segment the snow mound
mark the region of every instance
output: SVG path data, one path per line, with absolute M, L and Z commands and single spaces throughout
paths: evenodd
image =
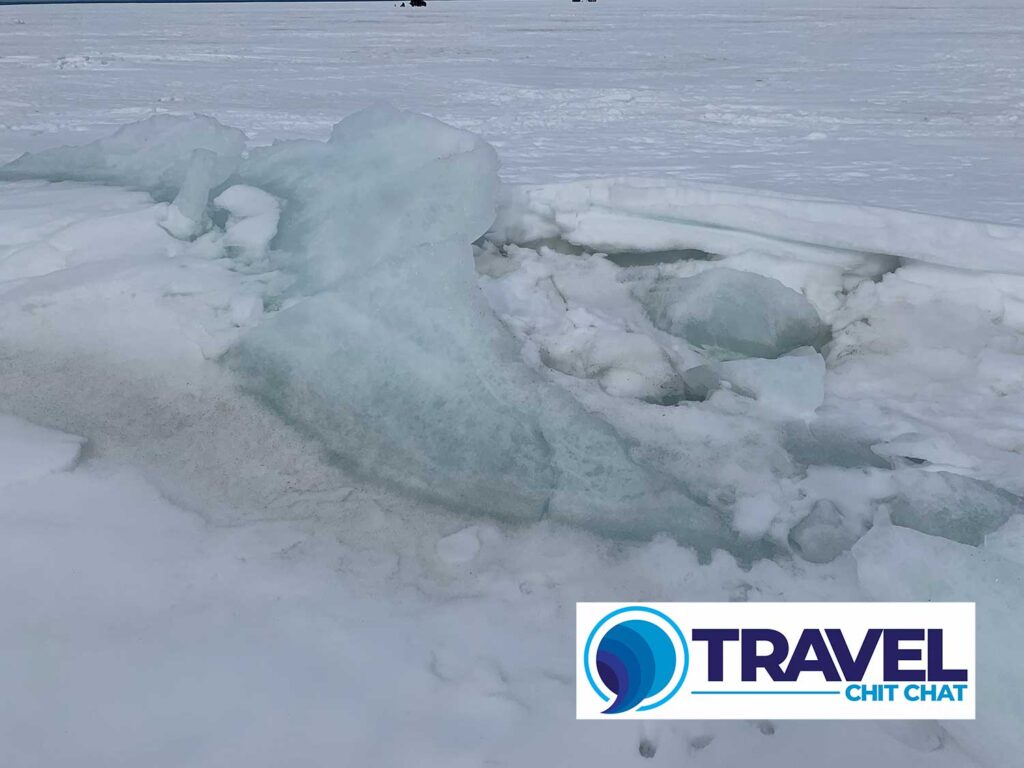
M 722 356 L 774 358 L 799 347 L 821 345 L 827 335 L 827 331 L 813 306 L 800 294 L 774 279 L 747 272 L 721 268 L 711 269 L 689 278 L 670 278 L 656 281 L 640 298 L 654 325 L 697 346 L 712 350 Z

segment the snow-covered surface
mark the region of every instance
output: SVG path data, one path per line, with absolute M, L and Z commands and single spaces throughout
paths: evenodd
M 1024 223 L 1019 181 L 1024 175 L 1024 6 L 1017 0 L 931 0 L 927 3 L 841 0 L 613 0 L 576 4 L 566 0 L 447 0 L 430 4 L 426 13 L 387 2 L 328 4 L 123 5 L 112 11 L 85 6 L 0 8 L 0 161 L 31 150 L 100 138 L 122 124 L 160 111 L 205 113 L 244 130 L 258 143 L 293 137 L 325 138 L 336 120 L 381 98 L 479 134 L 499 150 L 506 180 L 535 183 L 625 175 L 720 183 L 993 221 Z
M 970 130 L 929 105 L 929 146 L 892 89 L 905 77 L 929 86 L 904 97 L 927 101 L 943 88 L 921 73 L 969 77 L 921 48 L 956 33 L 1014 29 L 1007 7 L 969 13 L 949 6 L 909 20 L 894 9 L 809 9 L 787 1 L 774 15 L 736 2 L 682 13 L 677 5 L 569 7 L 500 0 L 436 5 L 416 20 L 391 6 L 253 6 L 246 30 L 230 28 L 236 7 L 126 7 L 101 28 L 89 8 L 0 9 L 1 33 L 28 52 L 0 58 L 5 111 L 31 90 L 45 135 L 8 122 L 0 146 L 34 153 L 0 169 L 0 414 L 0 505 L 0 744 L 10 765 L 372 765 L 477 766 L 672 764 L 793 767 L 820 753 L 836 766 L 1009 767 L 1024 750 L 1020 667 L 1013 667 L 1024 597 L 1024 248 L 1011 146 L 1021 101 L 997 85 L 955 92 Z M 731 600 L 971 599 L 979 601 L 979 720 L 965 723 L 579 723 L 572 716 L 575 600 Z M 33 22 L 75 44 L 140 50 L 53 71 L 39 64 L 54 50 L 23 36 Z M 684 117 L 714 80 L 733 117 L 713 139 L 746 162 L 713 154 L 706 126 Z M 831 115 L 836 148 L 802 156 L 785 137 Z M 370 99 L 371 87 L 495 141 L 382 105 L 328 125 Z M 955 48 L 996 78 L 1021 52 L 977 42 Z M 160 102 L 153 79 L 179 68 L 188 102 Z M 110 119 L 199 107 L 221 118 L 160 116 L 109 132 Z M 739 119 L 763 111 L 750 88 L 772 88 L 787 120 Z M 749 85 L 752 29 L 756 28 L 767 85 Z M 865 156 L 889 169 L 860 179 Z M 896 203 L 923 215 L 861 204 Z M 600 101 L 621 86 L 630 99 Z M 203 45 L 188 37 L 205 20 Z

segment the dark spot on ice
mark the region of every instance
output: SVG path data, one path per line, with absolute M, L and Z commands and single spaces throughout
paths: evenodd
M 769 721 L 761 721 L 757 723 L 758 729 L 762 735 L 770 736 L 775 734 L 775 728 L 773 723 Z
M 641 756 L 649 759 L 655 756 L 657 749 L 656 745 L 648 739 L 644 738 L 639 743 L 638 751 Z
M 713 254 L 699 249 L 690 248 L 658 251 L 640 252 L 623 252 L 606 254 L 606 258 L 621 267 L 629 267 L 650 266 L 692 260 L 708 261 L 719 258 Z
M 689 745 L 692 750 L 697 751 L 702 750 L 709 746 L 715 737 L 709 734 L 702 734 L 704 735 L 699 735 L 693 738 L 689 741 Z

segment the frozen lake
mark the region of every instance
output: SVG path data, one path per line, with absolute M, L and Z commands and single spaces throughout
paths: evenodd
M 643 0 L 572 4 L 567 0 L 456 0 L 432 3 L 425 11 L 395 8 L 391 3 L 0 7 L 0 159 L 52 145 L 94 139 L 116 125 L 160 112 L 204 112 L 248 132 L 256 141 L 295 136 L 322 138 L 339 118 L 380 98 L 478 133 L 499 149 L 505 179 L 535 183 L 626 174 L 717 182 L 996 221 L 1024 223 L 1019 179 L 1024 178 L 1024 4 L 1012 0 L 853 4 L 844 0 L 757 2 L 750 0 Z
M 1024 626 L 1024 226 L 1024 11 L 1019 0 L 868 8 L 850 0 L 432 1 L 424 12 L 382 3 L 0 6 L 0 692 L 0 762 L 13 766 L 191 767 L 321 765 L 443 768 L 664 765 L 710 768 L 796 768 L 815 761 L 839 768 L 1011 768 L 1024 752 L 1024 670 L 1014 654 Z M 590 600 L 977 602 L 977 720 L 789 721 L 576 722 L 573 715 L 575 603 Z

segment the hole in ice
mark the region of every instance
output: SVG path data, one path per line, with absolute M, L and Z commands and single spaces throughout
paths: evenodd
M 643 252 L 630 252 L 609 253 L 605 255 L 608 260 L 621 267 L 653 266 L 691 260 L 710 261 L 720 258 L 714 254 L 698 249 L 685 249 Z

